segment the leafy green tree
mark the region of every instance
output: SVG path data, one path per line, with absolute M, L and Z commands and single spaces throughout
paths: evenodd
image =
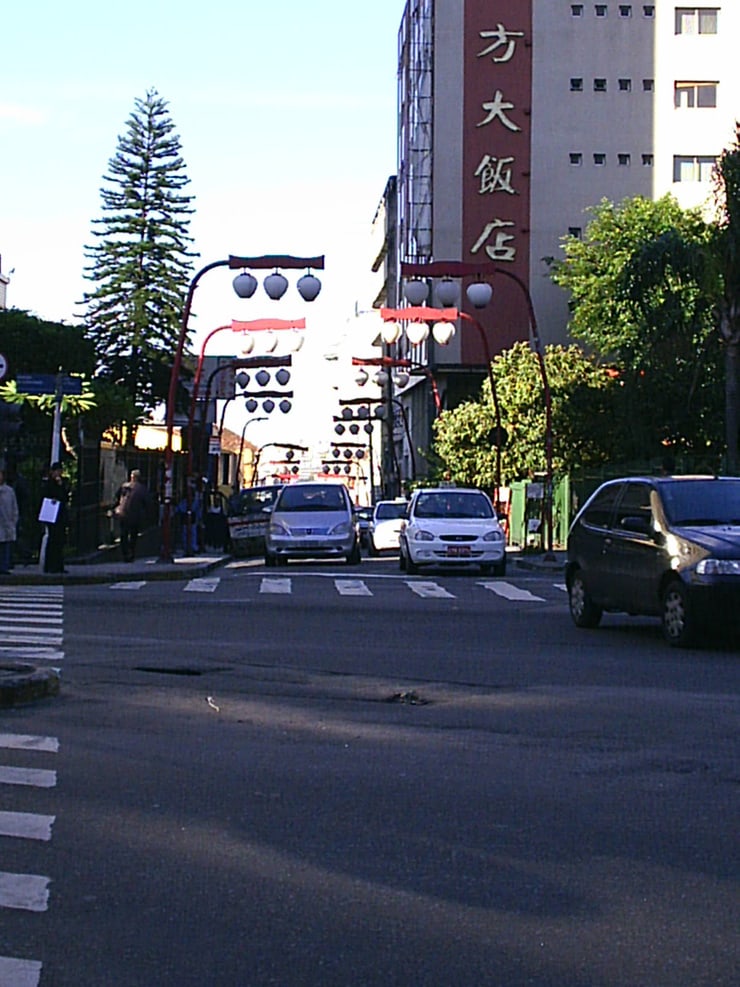
M 595 466 L 619 455 L 622 439 L 618 429 L 619 415 L 615 413 L 621 400 L 619 382 L 577 346 L 546 346 L 545 358 L 552 403 L 553 465 L 554 473 L 570 472 L 579 467 Z M 503 427 L 508 438 L 501 457 L 502 481 L 506 483 L 529 477 L 546 469 L 545 445 L 546 421 L 542 380 L 537 356 L 527 343 L 520 342 L 496 357 L 492 367 Z M 487 378 L 482 387 L 480 400 L 466 402 L 440 416 L 434 424 L 435 440 L 434 452 L 455 481 L 490 488 L 495 486 L 495 452 L 491 442 L 496 422 Z
M 102 216 L 92 222 L 96 244 L 86 247 L 86 277 L 95 284 L 94 290 L 84 296 L 86 330 L 96 346 L 98 376 L 121 386 L 146 411 L 167 397 L 172 356 L 177 344 L 181 312 L 190 279 L 193 253 L 187 248 L 193 239 L 188 235 L 192 197 L 183 192 L 189 182 L 167 103 L 152 89 L 143 100 L 137 98 L 124 135 L 120 137 L 101 190 Z
M 655 201 L 636 196 L 617 205 L 605 200 L 596 207 L 582 240 L 572 237 L 565 240 L 565 260 L 553 265 L 553 281 L 571 292 L 570 332 L 618 372 L 622 392 L 619 412 L 622 416 L 622 459 L 651 458 L 667 449 L 702 456 L 717 452 L 722 443 L 720 391 L 721 355 L 712 315 L 715 293 L 708 282 L 689 275 L 687 269 L 668 263 L 661 245 L 681 243 L 687 252 L 701 256 L 712 242 L 713 230 L 698 210 L 683 210 L 670 195 Z

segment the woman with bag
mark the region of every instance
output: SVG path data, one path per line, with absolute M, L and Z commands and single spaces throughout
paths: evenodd
M 0 575 L 6 575 L 10 573 L 13 547 L 17 537 L 17 530 L 19 515 L 17 501 L 14 489 L 5 482 L 5 471 L 0 468 Z
M 42 505 L 39 518 L 45 525 L 45 534 L 42 543 L 41 558 L 42 568 L 45 573 L 64 573 L 63 554 L 68 513 L 67 508 L 69 493 L 62 475 L 62 463 L 54 462 L 49 469 L 49 475 L 42 488 Z

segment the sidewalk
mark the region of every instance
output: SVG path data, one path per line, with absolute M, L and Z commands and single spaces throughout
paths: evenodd
M 172 562 L 161 562 L 155 557 L 142 557 L 128 564 L 117 557 L 118 553 L 111 552 L 91 560 L 80 561 L 66 560 L 65 564 L 66 572 L 59 574 L 40 572 L 38 564 L 26 565 L 16 565 L 9 575 L 0 576 L 0 587 L 8 585 L 62 585 L 102 583 L 145 580 L 184 580 L 202 576 L 219 566 L 230 556 L 218 553 L 175 557 Z

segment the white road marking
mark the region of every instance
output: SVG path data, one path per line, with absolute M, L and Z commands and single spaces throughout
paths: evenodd
M 27 910 L 37 912 L 47 911 L 49 894 L 48 887 L 50 879 L 42 876 L 0 872 L 0 907 Z
M 334 583 L 338 593 L 343 596 L 373 596 L 372 592 L 362 579 L 335 579 Z
M 52 770 L 16 767 L 0 765 L 0 784 L 9 784 L 51 788 L 55 786 L 57 778 L 56 771 Z
M 59 749 L 59 743 L 57 738 L 45 736 L 33 735 L 0 733 L 0 747 L 9 749 L 30 750 L 42 751 L 56 753 Z
M 4 646 L 0 648 L 0 655 L 11 657 L 16 660 L 40 660 L 61 661 L 64 657 L 64 652 L 58 649 L 46 647 L 39 648 L 35 648 L 11 646 Z M 18 638 L 14 639 L 23 644 L 41 643 L 32 638 L 20 642 Z
M 42 968 L 41 961 L 29 960 L 6 957 L 0 957 L 0 987 L 38 987 Z
M 480 585 L 489 590 L 506 599 L 513 601 L 534 601 L 545 602 L 543 598 L 535 595 L 525 589 L 519 588 L 508 582 L 499 581 L 497 582 L 481 582 Z
M 189 580 L 185 586 L 183 591 L 198 592 L 214 592 L 220 583 L 220 577 L 210 577 L 206 578 L 202 577 Z
M 566 583 L 554 583 L 553 586 L 557 589 L 567 593 L 568 592 Z
M 146 584 L 146 580 L 133 580 L 131 581 L 124 581 L 111 584 L 109 588 L 113 590 L 138 590 L 144 587 Z
M 38 613 L 38 609 L 34 608 L 27 613 L 17 610 L 5 612 L 0 608 L 0 617 L 3 623 L 40 624 L 52 625 L 55 624 L 62 625 L 63 619 L 61 615 L 35 616 L 30 615 Z
M 433 582 L 421 581 L 415 582 L 407 581 L 406 585 L 417 595 L 424 598 L 446 598 L 455 599 L 454 595 L 450 593 L 441 586 Z
M 260 593 L 273 594 L 290 594 L 292 591 L 292 583 L 290 578 L 279 578 L 263 577 L 260 586 Z
M 0 811 L 0 835 L 14 837 L 47 841 L 51 840 L 51 828 L 55 820 L 55 816 L 49 816 L 31 813 Z

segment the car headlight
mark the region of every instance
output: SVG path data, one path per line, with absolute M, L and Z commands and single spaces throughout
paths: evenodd
M 499 529 L 494 529 L 489 531 L 482 537 L 482 541 L 489 542 L 499 542 L 503 540 L 503 532 Z
M 337 524 L 330 529 L 329 534 L 333 536 L 344 536 L 350 534 L 354 527 L 348 522 L 344 521 Z
M 413 533 L 413 540 L 418 541 L 434 541 L 434 536 L 431 532 L 421 529 L 420 529 Z
M 740 560 L 728 559 L 705 558 L 698 563 L 696 567 L 696 572 L 701 575 L 721 575 L 740 576 Z
M 288 526 L 281 522 L 272 520 L 270 523 L 269 528 L 269 536 L 282 537 L 290 534 L 290 530 Z

